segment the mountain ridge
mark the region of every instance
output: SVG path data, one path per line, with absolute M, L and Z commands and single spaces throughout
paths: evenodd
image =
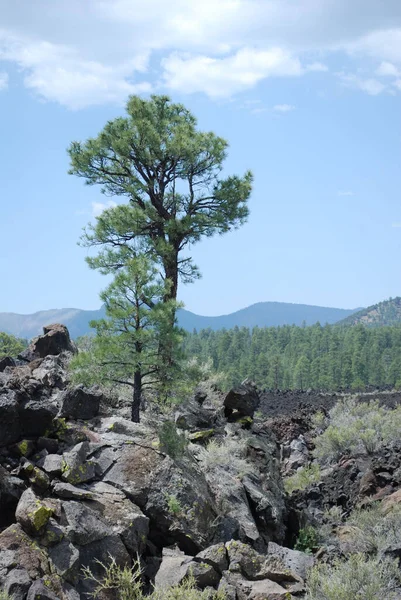
M 225 328 L 230 329 L 236 326 L 241 327 L 262 327 L 286 325 L 303 325 L 301 324 L 311 325 L 317 322 L 333 324 L 345 319 L 362 309 L 344 309 L 292 303 L 274 302 L 266 301 L 256 303 L 232 313 L 216 316 L 205 316 L 196 314 L 184 309 L 178 310 L 178 323 L 183 329 L 190 331 L 210 328 L 216 330 Z M 29 314 L 7 313 L 0 313 L 0 330 L 16 336 L 29 339 L 41 333 L 44 326 L 54 322 L 60 322 L 68 326 L 72 339 L 90 333 L 89 321 L 105 317 L 105 310 L 102 306 L 99 310 L 85 310 L 74 308 L 50 309 Z
M 401 323 L 401 297 L 397 296 L 397 297 L 385 300 L 360 310 L 350 315 L 341 321 L 337 323 L 337 325 L 346 326 L 359 324 L 363 324 L 369 327 L 378 327 L 388 325 L 395 325 Z

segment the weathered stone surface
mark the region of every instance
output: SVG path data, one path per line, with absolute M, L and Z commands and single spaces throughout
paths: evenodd
M 217 514 L 214 503 L 209 491 L 204 475 L 189 462 L 184 462 L 179 465 L 167 456 L 155 472 L 154 472 L 145 512 L 157 526 L 160 535 L 170 544 L 177 543 L 180 548 L 189 554 L 194 554 L 206 548 L 211 542 L 214 532 L 210 525 L 215 521 Z M 178 506 L 178 510 L 172 511 L 169 507 L 169 500 L 172 496 Z
M 39 336 L 33 340 L 28 349 L 22 352 L 19 356 L 20 359 L 31 361 L 37 358 L 43 358 L 49 355 L 57 355 L 65 351 L 74 353 L 77 351 L 74 343 L 71 341 L 67 327 L 60 324 L 54 324 L 43 327 L 43 335 Z
M 99 563 L 106 565 L 110 563 L 111 557 L 116 561 L 117 565 L 122 566 L 131 565 L 131 559 L 124 544 L 118 535 L 111 535 L 88 544 L 80 548 L 80 563 L 82 568 L 89 567 L 96 577 L 102 577 L 104 574 L 104 569 Z M 94 584 L 89 581 L 84 581 L 81 579 L 78 583 L 77 588 L 82 597 L 88 597 L 82 595 L 93 592 Z
M 54 494 L 61 498 L 67 499 L 80 500 L 89 500 L 93 498 L 93 494 L 89 490 L 77 487 L 71 484 L 62 482 L 58 482 L 53 485 L 53 490 Z
M 81 503 L 76 501 L 62 501 L 62 507 L 63 523 L 66 527 L 66 535 L 71 542 L 83 546 L 103 538 L 113 533 L 111 528 L 103 520 L 99 518 L 98 514 Z
M 16 477 L 10 476 L 4 468 L 0 466 L 0 527 L 5 526 L 14 520 L 13 518 L 16 507 L 25 487 L 24 483 Z
M 252 382 L 245 381 L 239 386 L 229 391 L 224 401 L 224 405 L 227 417 L 234 411 L 238 412 L 238 416 L 248 416 L 252 417 L 260 402 L 260 397 L 256 387 Z
M 17 521 L 28 534 L 34 536 L 39 534 L 46 525 L 53 511 L 39 499 L 29 487 L 28 489 L 24 491 L 19 501 L 15 514 Z
M 42 469 L 52 478 L 61 475 L 63 464 L 63 456 L 56 454 L 49 454 L 39 461 L 38 461 L 37 465 Z
M 63 389 L 67 383 L 68 379 L 66 369 L 67 358 L 65 353 L 57 356 L 48 356 L 41 360 L 40 365 L 36 368 L 32 370 L 32 376 L 46 386 L 53 389 Z
M 50 547 L 60 543 L 63 540 L 65 532 L 55 519 L 50 518 L 41 536 L 41 543 L 45 546 Z
M 79 552 L 68 540 L 63 539 L 60 543 L 50 548 L 49 555 L 56 572 L 59 575 L 65 580 L 72 584 L 76 583 L 80 571 Z
M 63 454 L 62 478 L 69 483 L 74 485 L 88 481 L 89 481 L 95 478 L 95 465 L 93 461 L 87 459 L 90 449 L 89 442 L 85 441 L 78 444 L 70 451 Z
M 286 568 L 300 577 L 305 580 L 309 569 L 314 566 L 314 560 L 313 556 L 305 553 L 280 546 L 274 542 L 270 542 L 268 546 L 268 556 L 276 557 L 283 563 Z
M 97 416 L 102 395 L 100 392 L 84 388 L 81 384 L 71 389 L 66 390 L 59 396 L 60 408 L 59 416 L 69 418 L 86 420 Z
M 43 580 L 39 579 L 32 584 L 28 592 L 27 600 L 60 600 L 58 596 L 54 593 L 51 590 L 45 583 Z
M 18 400 L 15 392 L 11 390 L 4 392 L 4 390 L 0 390 L 0 446 L 5 446 L 13 443 L 19 440 L 22 434 L 18 411 Z
M 171 553 L 164 554 L 164 555 L 159 569 L 155 578 L 155 587 L 163 589 L 177 585 L 181 583 L 187 573 L 187 567 L 193 558 L 182 553 L 169 554 Z
M 210 546 L 196 555 L 196 559 L 201 562 L 205 562 L 213 566 L 217 572 L 221 573 L 228 569 L 228 559 L 227 550 L 224 543 L 214 544 L 215 545 Z
M 58 452 L 59 446 L 58 440 L 52 438 L 44 437 L 39 437 L 37 441 L 37 446 L 39 451 L 40 450 L 46 449 L 47 450 L 49 454 L 55 454 Z
M 3 588 L 4 592 L 10 596 L 14 600 L 25 600 L 28 591 L 30 587 L 32 582 L 26 569 L 16 568 L 9 572 L 3 583 Z
M 92 499 L 89 506 L 106 522 L 112 526 L 113 532 L 119 534 L 126 547 L 132 556 L 142 553 L 145 549 L 149 530 L 149 518 L 144 515 L 139 507 L 134 504 L 126 497 L 124 493 L 110 485 L 103 482 L 99 482 L 88 486 Z
M 106 473 L 111 467 L 117 461 L 118 455 L 114 449 L 110 447 L 101 448 L 91 454 L 91 459 L 95 465 L 95 471 L 96 475 L 99 479 L 103 478 Z
M 137 505 L 143 509 L 146 504 L 150 488 L 157 468 L 163 462 L 163 457 L 151 448 L 145 448 L 138 446 L 128 446 L 123 448 L 119 456 L 118 461 L 107 473 L 102 481 L 109 483 L 121 490 Z
M 3 557 L 5 553 L 10 559 L 12 556 L 12 568 L 17 567 L 26 570 L 32 580 L 37 579 L 49 573 L 48 561 L 46 555 L 39 547 L 23 530 L 19 524 L 13 524 L 4 531 L 0 533 L 0 557 Z

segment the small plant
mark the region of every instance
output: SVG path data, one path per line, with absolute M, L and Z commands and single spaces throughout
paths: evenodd
M 303 490 L 315 483 L 319 482 L 321 477 L 320 467 L 317 463 L 313 463 L 307 467 L 302 467 L 297 470 L 294 474 L 285 479 L 284 484 L 285 489 L 289 495 L 296 490 Z
M 187 441 L 184 435 L 178 432 L 175 424 L 170 421 L 165 421 L 159 429 L 159 434 L 160 449 L 174 459 L 183 456 L 187 447 Z
M 84 578 L 95 584 L 94 590 L 91 594 L 93 598 L 101 598 L 108 595 L 107 592 L 113 591 L 117 600 L 226 600 L 226 595 L 223 591 L 215 592 L 211 595 L 209 590 L 201 591 L 197 589 L 195 579 L 191 573 L 181 584 L 166 588 L 161 589 L 157 588 L 149 595 L 145 595 L 142 588 L 142 571 L 140 566 L 139 559 L 135 561 L 132 568 L 118 566 L 114 558 L 111 558 L 109 566 L 99 562 L 104 571 L 104 576 L 101 578 L 96 577 L 88 567 L 84 571 Z M 10 600 L 7 598 L 1 598 L 1 600 Z
M 350 526 L 350 535 L 356 552 L 365 552 L 379 554 L 394 544 L 399 544 L 401 525 L 401 508 L 397 506 L 393 507 L 388 513 L 384 514 L 380 503 L 374 503 L 370 507 L 363 509 L 355 509 L 350 516 L 346 524 Z
M 232 439 L 224 442 L 224 444 L 220 444 L 213 440 L 209 442 L 204 453 L 201 457 L 201 461 L 205 469 L 210 470 L 220 467 L 225 467 L 238 477 L 241 477 L 252 472 L 253 468 L 246 458 L 247 445 L 245 440 L 238 440 Z
M 345 454 L 354 455 L 360 453 L 372 453 L 384 445 L 398 440 L 401 427 L 401 406 L 392 410 L 379 405 L 378 401 L 359 402 L 353 397 L 339 401 L 329 413 L 329 425 L 324 432 L 315 439 L 315 455 L 322 463 L 329 463 L 338 459 Z
M 6 592 L 1 590 L 0 591 L 0 600 L 13 600 L 14 597 Z
M 298 537 L 294 546 L 294 549 L 300 551 L 305 552 L 309 554 L 317 550 L 319 546 L 318 541 L 318 537 L 317 532 L 315 528 L 311 526 L 307 526 L 306 528 L 300 529 Z
M 335 560 L 332 565 L 322 563 L 312 568 L 309 574 L 307 585 L 307 600 L 391 600 L 397 598 L 395 590 L 400 583 L 400 573 L 396 561 L 388 559 L 369 558 L 362 554 L 353 554 L 347 561 Z
M 170 494 L 165 494 L 166 502 L 170 513 L 175 516 L 179 515 L 182 511 L 183 510 L 179 500 L 178 500 L 177 496 Z

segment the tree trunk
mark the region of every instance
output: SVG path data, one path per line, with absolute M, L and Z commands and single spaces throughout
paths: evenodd
M 133 400 L 131 410 L 131 418 L 132 422 L 139 423 L 140 421 L 140 407 L 142 392 L 142 376 L 140 371 L 135 371 L 134 377 Z

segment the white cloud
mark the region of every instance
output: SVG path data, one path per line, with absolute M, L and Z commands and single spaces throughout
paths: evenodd
M 326 72 L 329 70 L 327 66 L 327 65 L 324 64 L 320 62 L 314 62 L 312 63 L 307 65 L 306 67 L 306 71 L 317 72 Z
M 376 71 L 376 75 L 385 77 L 389 76 L 392 77 L 396 77 L 400 75 L 400 72 L 395 65 L 387 61 L 383 61 L 379 66 Z
M 0 91 L 4 90 L 8 88 L 8 84 L 9 78 L 8 74 L 5 72 L 0 72 Z
M 243 48 L 234 54 L 221 58 L 213 58 L 206 56 L 186 56 L 175 53 L 166 58 L 162 62 L 165 85 L 172 90 L 186 92 L 203 92 L 213 98 L 227 97 L 235 93 L 251 87 L 267 77 L 298 76 L 302 74 L 303 70 L 299 60 L 280 48 L 273 48 L 269 50 L 257 50 L 250 48 Z
M 364 78 L 354 74 L 344 73 L 338 73 L 339 78 L 343 85 L 350 88 L 357 89 L 366 93 L 372 96 L 376 96 L 382 93 L 387 89 L 387 85 L 376 79 L 372 78 Z
M 278 104 L 273 107 L 273 110 L 277 112 L 286 113 L 295 110 L 295 106 L 288 104 Z
M 347 197 L 354 196 L 354 192 L 349 190 L 346 190 L 342 191 L 338 191 L 338 196 L 345 197 Z
M 70 108 L 78 108 L 107 102 L 120 103 L 131 93 L 141 93 L 165 87 L 185 92 L 204 92 L 213 97 L 226 97 L 253 87 L 265 78 L 275 76 L 299 76 L 307 73 L 329 71 L 324 62 L 332 52 L 347 53 L 355 63 L 355 73 L 360 61 L 369 61 L 367 76 L 350 86 L 373 95 L 380 93 L 382 83 L 376 81 L 373 72 L 387 62 L 399 70 L 401 66 L 401 4 L 399 0 L 304 0 L 298 3 L 288 0 L 170 0 L 167 9 L 165 0 L 147 0 L 146 8 L 142 0 L 40 0 L 3 3 L 0 37 L 0 60 L 13 61 L 22 71 L 25 85 L 44 99 L 58 102 Z M 391 80 L 388 85 L 394 90 L 397 86 Z
M 107 209 L 116 207 L 117 205 L 116 201 L 109 200 L 103 203 L 101 202 L 93 202 L 91 203 L 92 207 L 92 216 L 94 217 L 98 217 L 103 211 Z

